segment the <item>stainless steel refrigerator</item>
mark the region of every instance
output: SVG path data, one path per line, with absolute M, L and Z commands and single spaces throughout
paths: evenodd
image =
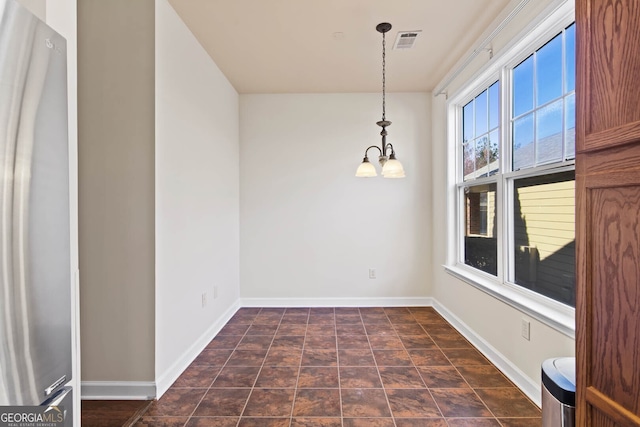
M 66 70 L 66 42 L 61 36 L 13 0 L 0 0 L 0 400 L 0 405 L 46 405 L 63 406 L 70 426 L 72 422 L 72 389 L 69 385 L 72 378 L 69 171 Z

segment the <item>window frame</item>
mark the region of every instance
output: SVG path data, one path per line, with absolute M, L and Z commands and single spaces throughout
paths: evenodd
M 447 272 L 535 318 L 570 337 L 575 338 L 575 309 L 569 306 L 515 284 L 514 195 L 513 187 L 516 179 L 575 170 L 575 160 L 565 160 L 512 171 L 512 149 L 504 149 L 506 144 L 511 144 L 512 116 L 513 100 L 511 90 L 513 69 L 575 21 L 573 3 L 563 0 L 561 4 L 551 5 L 548 11 L 532 21 L 528 27 L 468 81 L 462 84 L 456 93 L 447 100 L 448 178 L 449 185 L 447 206 L 450 213 L 447 226 L 448 240 L 447 261 L 444 267 Z M 462 131 L 463 107 L 497 81 L 498 83 L 499 115 L 499 147 L 500 151 L 499 172 L 493 175 L 464 181 Z M 497 276 L 491 275 L 464 263 L 465 230 L 464 188 L 479 185 L 496 183 L 496 202 Z M 565 116 L 563 115 L 562 128 L 565 133 Z M 566 52 L 563 45 L 563 59 Z M 562 100 L 567 99 L 563 92 Z

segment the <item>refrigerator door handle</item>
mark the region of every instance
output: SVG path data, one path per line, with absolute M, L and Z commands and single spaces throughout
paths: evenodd
M 45 410 L 45 413 L 52 409 L 50 408 L 52 407 L 56 407 L 60 405 L 60 404 L 64 399 L 72 390 L 72 388 L 68 388 L 64 390 L 57 396 L 51 401 L 46 404 L 50 407 Z
M 44 390 L 45 394 L 45 396 L 47 396 L 51 395 L 54 390 L 66 382 L 66 375 L 64 375 Z

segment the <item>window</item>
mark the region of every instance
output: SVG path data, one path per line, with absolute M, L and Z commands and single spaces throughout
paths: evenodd
M 516 179 L 514 185 L 513 229 L 514 243 L 514 283 L 568 305 L 575 306 L 575 233 L 574 226 L 575 220 L 574 209 L 575 176 L 573 171 Z
M 575 156 L 575 58 L 575 25 L 571 25 L 515 67 L 512 72 L 512 89 L 513 105 L 511 118 L 513 171 L 571 159 Z M 566 64 L 570 60 L 573 65 Z
M 498 83 L 496 82 L 485 90 L 463 107 L 463 156 L 464 180 L 474 179 L 495 174 L 499 168 L 499 128 Z
M 488 184 L 465 187 L 465 228 L 464 245 L 465 263 L 480 270 L 493 275 L 497 274 L 496 196 L 496 184 Z
M 464 267 L 467 275 L 513 289 L 538 301 L 574 307 L 575 303 L 575 175 L 574 168 L 575 146 L 575 25 L 570 23 L 538 36 L 537 43 L 530 42 L 528 49 L 512 52 L 490 67 L 478 78 L 486 83 L 472 83 L 450 101 L 450 120 L 454 122 L 457 159 L 456 196 L 458 241 L 455 263 Z

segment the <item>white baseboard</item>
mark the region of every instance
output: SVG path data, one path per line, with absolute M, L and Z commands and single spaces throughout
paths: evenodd
M 175 381 L 218 333 L 222 328 L 231 318 L 241 306 L 239 299 L 228 308 L 226 312 L 215 321 L 207 331 L 186 350 L 166 371 L 157 377 L 156 384 L 156 398 L 159 399 L 170 387 Z
M 116 381 L 82 381 L 81 386 L 81 399 L 86 400 L 142 400 L 159 399 L 190 364 L 202 351 L 241 306 L 239 300 L 228 308 L 226 312 L 216 320 L 206 332 L 188 348 L 176 362 L 162 374 L 158 377 L 156 382 Z
M 432 297 L 372 297 L 370 298 L 241 298 L 241 306 L 244 307 L 372 307 L 415 306 L 431 306 L 433 302 Z
M 124 381 L 81 381 L 81 399 L 86 400 L 149 400 L 154 398 L 156 394 L 156 386 L 154 382 Z
M 441 304 L 437 300 L 433 299 L 433 307 L 437 311 L 455 328 L 468 340 L 506 376 L 517 386 L 537 405 L 541 408 L 541 388 L 540 384 L 533 381 L 508 359 L 474 331 L 460 319 L 448 310 Z

